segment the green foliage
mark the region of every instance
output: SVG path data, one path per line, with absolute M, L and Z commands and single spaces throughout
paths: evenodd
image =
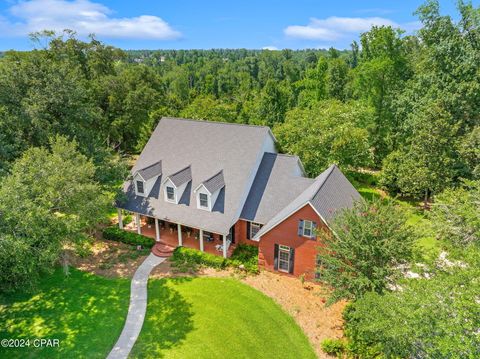
M 344 353 L 346 349 L 346 345 L 345 340 L 339 339 L 326 339 L 321 342 L 321 348 L 325 353 L 339 357 Z
M 480 244 L 480 180 L 475 181 L 465 181 L 462 187 L 455 189 L 448 189 L 436 196 L 430 215 L 434 228 L 441 238 L 451 242 L 458 247 L 462 247 L 471 244 Z
M 347 309 L 344 314 L 346 322 L 346 333 L 351 342 L 349 346 L 351 351 L 360 357 L 373 358 L 382 353 L 388 358 L 407 357 L 452 358 L 452 353 L 459 358 L 477 358 L 480 354 L 480 342 L 477 331 L 480 325 L 480 307 L 478 303 L 478 295 L 480 288 L 478 262 L 476 266 L 452 269 L 448 272 L 437 272 L 431 279 L 413 279 L 401 285 L 403 290 L 382 294 L 371 292 L 366 294 Z
M 223 269 L 227 267 L 240 268 L 238 267 L 243 266 L 244 270 L 250 273 L 258 273 L 258 248 L 254 246 L 239 244 L 235 249 L 231 257 L 226 259 L 221 256 L 199 251 L 195 249 L 183 247 L 177 247 L 173 254 L 172 259 L 178 266 L 191 265 L 195 266 L 199 265 L 219 269 Z
M 151 238 L 121 229 L 116 226 L 111 226 L 103 229 L 103 238 L 109 240 L 116 241 L 132 245 L 140 245 L 146 248 L 152 248 L 155 243 L 155 240 Z
M 241 265 L 243 265 L 246 271 L 252 273 L 259 273 L 258 264 L 258 247 L 250 245 L 244 244 L 238 244 L 234 250 L 231 257 L 228 260 L 228 264 L 237 268 Z
M 2 339 L 17 339 L 21 338 L 30 339 L 30 347 L 23 347 L 11 348 L 4 346 L 0 347 L 0 358 L 24 358 L 28 356 L 35 358 L 105 358 L 108 354 L 123 328 L 128 309 L 130 293 L 130 279 L 114 279 L 97 276 L 71 268 L 67 277 L 59 267 L 51 275 L 42 277 L 37 286 L 37 290 L 31 293 L 21 290 L 0 296 L 0 335 Z M 33 338 L 59 339 L 60 343 L 59 347 L 34 346 L 32 342 Z
M 187 263 L 198 265 L 202 265 L 218 269 L 222 269 L 227 266 L 226 259 L 221 256 L 217 256 L 209 253 L 199 251 L 195 249 L 183 247 L 177 247 L 173 253 L 172 260 L 178 264 Z
M 100 185 L 94 180 L 95 170 L 93 163 L 77 151 L 77 144 L 59 136 L 51 140 L 49 149 L 33 147 L 29 149 L 15 162 L 9 175 L 3 178 L 0 187 L 0 280 L 2 290 L 33 286 L 42 272 L 52 270 L 62 251 L 64 244 L 82 242 L 101 220 L 105 220 L 105 214 L 112 198 L 102 192 Z
M 398 266 L 411 258 L 414 233 L 406 224 L 405 212 L 401 210 L 391 201 L 376 200 L 372 202 L 362 200 L 357 202 L 352 209 L 348 209 L 337 215 L 329 225 L 334 235 L 328 230 L 320 234 L 324 245 L 319 247 L 318 256 L 320 263 L 318 270 L 321 282 L 328 284 L 333 290 L 328 302 L 330 303 L 343 299 L 358 299 L 368 292 L 384 293 L 390 284 L 400 276 Z
M 310 109 L 295 109 L 288 113 L 284 124 L 274 128 L 274 132 L 278 140 L 282 150 L 299 156 L 304 164 L 307 174 L 316 176 L 331 164 L 335 163 L 346 169 L 367 166 L 371 163 L 371 156 L 368 132 L 365 128 L 371 122 L 372 116 L 370 109 L 357 102 L 347 103 L 336 101 L 325 101 Z

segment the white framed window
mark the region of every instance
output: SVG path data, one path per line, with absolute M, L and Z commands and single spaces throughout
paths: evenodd
M 166 186 L 166 196 L 168 201 L 176 202 L 175 201 L 175 190 L 174 188 L 170 186 Z
M 314 227 L 313 222 L 308 220 L 304 220 L 303 223 L 303 236 L 311 238 L 314 236 Z
M 207 208 L 209 207 L 208 196 L 207 194 L 203 193 L 199 193 L 199 203 L 200 207 Z
M 284 272 L 289 273 L 290 269 L 290 247 L 283 245 L 279 245 L 278 254 L 278 270 Z
M 250 224 L 250 239 L 253 239 L 254 237 L 258 232 L 261 229 L 262 225 L 258 223 L 252 222 Z
M 136 185 L 137 193 L 140 194 L 144 194 L 144 182 L 140 180 L 138 180 L 136 181 Z

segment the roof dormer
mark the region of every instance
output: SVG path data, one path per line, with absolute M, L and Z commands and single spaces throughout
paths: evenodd
M 178 204 L 188 184 L 192 179 L 191 170 L 191 166 L 188 166 L 177 172 L 171 175 L 166 178 L 163 184 L 163 188 L 164 196 L 165 201 L 173 203 Z
M 197 208 L 205 210 L 211 211 L 215 205 L 217 199 L 221 189 L 225 186 L 223 171 L 221 171 L 216 174 L 200 184 L 194 191 L 196 195 L 197 203 Z
M 135 195 L 140 196 L 147 197 L 152 189 L 154 184 L 157 179 L 162 173 L 162 164 L 160 160 L 148 166 L 134 172 L 133 177 L 133 182 L 135 190 Z

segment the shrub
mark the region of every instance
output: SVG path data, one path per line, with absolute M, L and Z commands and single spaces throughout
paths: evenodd
M 338 356 L 342 355 L 345 352 L 346 348 L 346 344 L 344 340 L 338 339 L 326 339 L 322 341 L 321 346 L 322 350 L 328 354 Z
M 128 244 L 135 245 L 140 245 L 144 247 L 151 248 L 155 243 L 155 239 L 151 238 L 141 235 L 123 230 L 115 226 L 111 226 L 104 229 L 103 234 L 103 238 L 110 240 L 121 242 Z
M 222 257 L 218 256 L 212 254 L 199 251 L 198 250 L 184 247 L 177 247 L 174 252 L 172 258 L 175 262 L 180 263 L 185 262 L 197 264 L 219 269 L 225 268 L 226 264 L 226 260 Z
M 241 244 L 236 247 L 231 257 L 232 258 L 225 258 L 208 253 L 199 251 L 195 249 L 182 247 L 177 247 L 173 253 L 172 260 L 178 264 L 185 264 L 185 263 L 205 266 L 220 269 L 228 267 L 239 268 L 242 264 L 248 273 L 258 273 L 258 251 L 257 247 Z
M 230 259 L 228 259 L 229 265 L 230 266 L 238 268 L 241 265 L 243 265 L 246 271 L 252 273 L 259 273 L 258 264 L 258 248 L 255 246 L 243 244 L 239 244 L 235 249 Z

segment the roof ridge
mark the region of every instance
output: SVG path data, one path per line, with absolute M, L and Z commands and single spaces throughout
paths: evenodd
M 319 187 L 315 192 L 314 194 L 310 199 L 310 200 L 314 198 L 319 192 L 322 188 L 330 176 L 333 172 L 333 171 L 337 166 L 334 164 L 332 164 L 328 169 L 323 172 L 322 173 L 322 174 L 328 171 L 329 171 L 328 173 L 322 182 Z
M 158 160 L 160 161 L 157 161 L 145 167 L 141 168 L 135 171 L 137 172 L 147 169 L 156 165 L 162 162 L 162 160 Z
M 171 177 L 191 167 L 191 164 L 189 164 L 189 165 L 179 170 L 174 173 L 171 174 L 167 176 L 168 177 L 166 178 Z
M 261 125 L 256 125 L 239 123 L 235 123 L 223 121 L 218 121 L 199 119 L 182 118 L 176 117 L 162 117 L 160 121 L 164 119 L 177 120 L 181 121 L 202 122 L 210 123 L 227 125 L 240 126 L 256 128 L 259 128 L 271 130 L 269 126 Z
M 207 182 L 220 174 L 223 173 L 223 169 L 222 169 L 210 177 L 200 183 L 204 183 Z

